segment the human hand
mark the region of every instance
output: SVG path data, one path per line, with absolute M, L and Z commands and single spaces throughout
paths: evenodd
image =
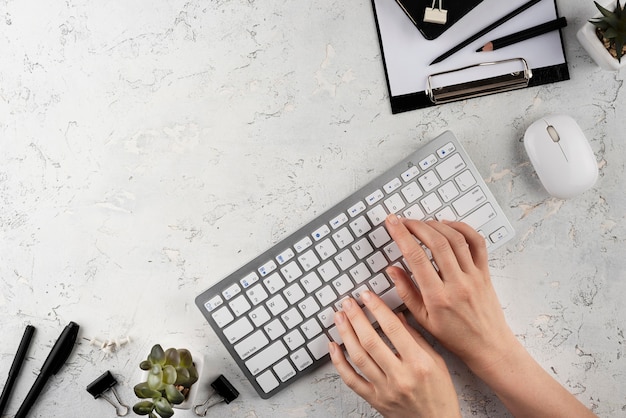
M 499 363 L 518 342 L 507 324 L 490 278 L 487 251 L 483 237 L 466 224 L 458 222 L 423 222 L 400 218 L 392 214 L 386 220 L 387 229 L 403 254 L 418 285 L 418 290 L 405 271 L 397 267 L 389 267 L 387 272 L 395 283 L 398 294 L 419 323 L 447 348 L 458 356 L 477 374 Z M 415 238 L 429 248 L 440 272 L 435 270 L 425 251 Z
M 407 324 L 402 313 L 398 317 L 373 292 L 365 291 L 360 298 L 378 322 L 382 330 L 397 350 L 396 355 L 374 329 L 363 311 L 353 299 L 348 299 L 343 302 L 343 310 L 335 313 L 335 322 L 346 349 L 354 365 L 361 371 L 362 375 L 356 372 L 336 343 L 331 341 L 329 348 L 332 361 L 344 382 L 353 390 L 386 417 L 460 417 L 458 401 L 448 370 L 443 359 L 424 339 L 420 333 Z

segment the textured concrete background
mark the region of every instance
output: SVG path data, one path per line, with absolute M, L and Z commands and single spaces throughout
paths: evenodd
M 395 115 L 391 113 L 370 0 L 304 2 L 281 0 L 167 0 L 42 2 L 5 0 L 0 3 L 0 320 L 3 336 L 0 346 L 0 375 L 4 380 L 26 323 L 37 326 L 37 334 L 7 412 L 14 414 L 63 326 L 72 320 L 81 325 L 80 341 L 66 367 L 51 381 L 32 413 L 38 417 L 114 416 L 107 402 L 93 400 L 84 387 L 107 369 L 117 376 L 119 394 L 128 404 L 136 401 L 132 389 L 139 375 L 138 365 L 153 343 L 188 347 L 206 356 L 200 399 L 205 397 L 210 380 L 223 372 L 242 393 L 236 402 L 215 407 L 217 412 L 243 417 L 351 417 L 376 416 L 375 410 L 344 386 L 329 364 L 268 401 L 259 399 L 195 307 L 194 296 L 369 180 L 427 140 L 450 128 L 468 151 L 517 231 L 517 237 L 491 256 L 492 275 L 509 323 L 527 348 L 551 374 L 602 417 L 626 416 L 626 314 L 625 201 L 623 189 L 626 119 L 621 75 L 600 71 L 578 44 L 574 33 L 595 10 L 591 0 L 557 1 L 569 24 L 563 38 L 572 76 L 570 81 Z M 565 201 L 551 198 L 540 185 L 520 142 L 527 125 L 553 111 L 573 115 L 589 138 L 601 172 L 596 186 L 582 196 Z M 465 416 L 500 417 L 509 415 L 498 399 L 455 358 L 446 354 Z M 107 356 L 82 338 L 110 339 L 130 335 L 134 342 Z

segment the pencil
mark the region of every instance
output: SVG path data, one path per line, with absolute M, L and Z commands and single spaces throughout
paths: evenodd
M 435 59 L 431 64 L 432 65 L 440 62 L 467 46 L 492 30 L 499 26 L 536 4 L 542 0 L 531 0 L 511 12 L 500 19 L 481 30 L 472 36 L 446 52 Z
M 567 26 L 567 22 L 565 17 L 561 17 L 559 18 L 518 32 L 490 41 L 476 51 L 476 52 L 491 51 L 498 49 L 547 33 Z

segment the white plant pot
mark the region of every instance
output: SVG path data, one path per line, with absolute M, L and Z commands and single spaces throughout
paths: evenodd
M 624 56 L 620 62 L 609 53 L 604 46 L 604 45 L 598 38 L 595 32 L 595 26 L 587 21 L 579 30 L 577 33 L 577 39 L 593 60 L 603 69 L 611 71 L 617 71 L 626 66 L 626 56 Z M 610 10 L 614 9 L 616 2 L 614 1 L 603 7 L 605 7 Z M 594 18 L 601 17 L 600 12 Z
M 192 357 L 198 373 L 198 381 L 192 385 L 186 398 L 182 403 L 175 405 L 171 405 L 175 409 L 182 409 L 180 410 L 190 409 L 198 404 L 197 399 L 198 391 L 201 385 L 201 381 L 204 370 L 205 361 L 205 357 L 198 354 L 192 351 Z M 146 381 L 148 375 L 148 371 L 142 370 L 138 381 L 142 382 Z M 139 399 L 135 398 L 135 402 Z M 170 346 L 165 347 L 169 348 Z

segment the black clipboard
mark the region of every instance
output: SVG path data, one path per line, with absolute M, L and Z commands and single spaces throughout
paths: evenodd
M 478 47 L 491 40 L 535 25 L 539 22 L 552 20 L 558 17 L 556 0 L 542 0 L 524 12 L 490 32 L 454 55 L 435 65 L 429 65 L 439 55 L 472 35 L 481 28 L 487 26 L 522 4 L 527 0 L 484 0 L 437 39 L 429 41 L 423 37 L 396 2 L 387 0 L 372 0 L 373 7 L 392 113 L 398 113 L 438 105 L 444 101 L 434 101 L 428 90 L 429 77 L 468 68 L 470 72 L 488 72 L 486 79 L 500 83 L 500 78 L 490 73 L 495 66 L 485 65 L 496 62 L 522 60 L 528 66 L 529 72 L 522 71 L 529 79 L 524 83 L 511 80 L 511 89 L 537 86 L 570 79 L 561 33 L 559 30 L 492 52 L 475 52 Z M 455 85 L 461 91 L 466 90 L 471 93 L 451 95 L 452 101 L 505 91 L 506 88 L 495 89 L 487 83 L 475 83 L 480 77 L 463 80 Z M 470 89 L 465 89 L 469 83 Z
M 437 38 L 484 0 L 438 0 L 434 1 L 428 0 L 395 0 L 401 8 L 426 39 L 432 40 Z M 425 12 L 427 8 L 432 8 L 436 9 L 440 7 L 446 11 L 447 18 L 445 24 L 424 22 L 424 18 Z

